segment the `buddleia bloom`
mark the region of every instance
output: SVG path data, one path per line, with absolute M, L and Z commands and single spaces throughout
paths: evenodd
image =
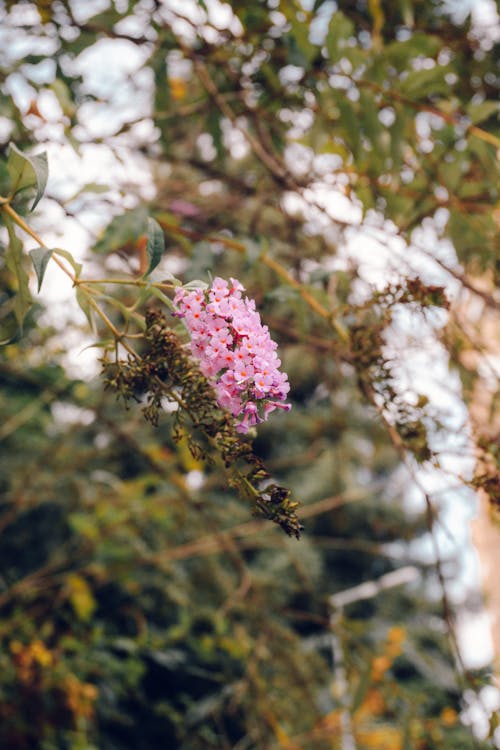
M 231 278 L 229 282 L 217 276 L 208 289 L 186 289 L 179 286 L 174 298 L 175 315 L 183 319 L 191 337 L 189 346 L 192 355 L 198 362 L 202 372 L 213 386 L 218 404 L 233 415 L 237 421 L 237 431 L 244 434 L 253 426 L 267 419 L 268 415 L 276 409 L 290 410 L 290 405 L 285 401 L 289 390 L 288 376 L 279 370 L 281 362 L 277 354 L 277 345 L 271 338 L 268 327 L 262 323 L 254 301 L 243 295 L 244 287 L 235 279 Z

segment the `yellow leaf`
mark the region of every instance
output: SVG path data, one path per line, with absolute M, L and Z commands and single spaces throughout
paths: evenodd
M 385 20 L 384 13 L 381 4 L 381 0 L 368 0 L 369 10 L 373 20 L 372 43 L 375 50 L 381 49 L 382 45 L 382 38 L 381 33 Z
M 458 714 L 453 708 L 449 707 L 445 707 L 442 711 L 440 717 L 442 723 L 446 726 L 452 726 L 457 723 L 458 719 Z
M 91 589 L 86 580 L 81 576 L 77 574 L 70 574 L 67 579 L 66 584 L 69 596 L 69 600 L 77 617 L 83 621 L 88 621 L 96 609 L 96 603 Z
M 387 646 L 387 654 L 390 658 L 394 659 L 401 653 L 402 649 L 402 644 L 405 640 L 406 634 L 405 628 L 398 626 L 394 626 L 389 630 L 387 638 L 388 643 Z
M 400 643 L 404 641 L 406 637 L 406 629 L 402 626 L 394 626 L 389 629 L 387 639 L 391 643 Z
M 170 91 L 171 95 L 174 100 L 181 100 L 185 97 L 187 90 L 187 85 L 186 81 L 180 78 L 170 78 L 169 81 Z
M 363 717 L 382 715 L 386 707 L 384 698 L 379 689 L 370 689 L 367 693 L 365 698 L 359 709 L 356 712 L 356 717 L 358 721 Z
M 356 732 L 356 737 L 359 743 L 373 750 L 401 750 L 402 746 L 402 738 L 400 733 L 396 728 L 388 726 L 378 726 L 373 728 Z
M 372 666 L 372 679 L 375 681 L 380 681 L 385 673 L 390 668 L 392 664 L 392 660 L 386 656 L 378 656 L 373 659 Z
M 30 648 L 32 656 L 34 661 L 43 667 L 47 667 L 52 665 L 53 661 L 53 656 L 52 654 L 41 641 L 37 640 L 32 643 Z
M 65 695 L 66 703 L 68 707 L 76 717 L 82 717 L 87 719 L 91 719 L 93 715 L 94 709 L 93 705 L 98 695 L 98 690 L 93 684 L 80 682 L 78 678 L 73 674 L 68 674 L 64 681 Z
M 183 430 L 178 432 L 183 436 L 177 441 L 177 448 L 179 457 L 182 467 L 186 472 L 196 471 L 201 471 L 204 465 L 202 461 L 194 458 L 190 450 L 187 435 Z

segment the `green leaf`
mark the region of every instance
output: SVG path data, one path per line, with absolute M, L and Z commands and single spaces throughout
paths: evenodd
M 76 262 L 72 255 L 69 251 L 63 249 L 57 248 L 52 251 L 52 252 L 62 257 L 68 261 L 73 269 L 77 278 L 79 277 L 82 270 L 82 264 Z
M 361 143 L 360 124 L 360 120 L 354 105 L 345 97 L 344 92 L 335 92 L 337 101 L 337 105 L 340 113 L 339 121 L 339 125 L 346 144 L 349 146 L 355 158 L 358 158 Z
M 171 237 L 175 243 L 181 247 L 187 254 L 191 253 L 193 246 L 192 240 L 176 231 L 177 227 L 180 227 L 181 223 L 179 216 L 168 211 L 155 212 L 157 220 L 161 223 L 164 234 Z
M 433 68 L 413 71 L 401 82 L 401 89 L 406 96 L 413 98 L 428 97 L 440 94 L 446 96 L 450 96 L 450 84 L 446 81 L 445 76 L 453 71 L 452 66 L 447 66 L 435 65 Z
M 150 288 L 150 293 L 154 296 L 158 298 L 169 310 L 174 310 L 174 306 L 171 299 L 166 296 L 158 287 L 152 286 Z
M 213 143 L 217 153 L 217 157 L 220 159 L 224 158 L 225 151 L 221 126 L 221 119 L 218 110 L 212 108 L 209 112 L 206 121 L 207 129 L 213 140 Z
M 403 19 L 404 25 L 410 28 L 414 28 L 414 12 L 412 0 L 400 0 L 400 6 L 401 14 Z
M 141 316 L 125 304 L 119 299 L 112 295 L 101 292 L 99 296 L 101 300 L 105 301 L 121 313 L 125 321 L 129 321 L 132 316 L 142 320 Z M 139 289 L 138 302 L 141 303 L 141 297 L 144 293 L 144 299 L 147 299 L 149 295 L 147 288 Z
M 109 339 L 105 340 L 100 340 L 88 345 L 79 351 L 84 352 L 88 350 L 96 348 L 99 349 L 103 349 L 111 352 L 115 350 L 116 344 L 115 339 Z
M 347 40 L 354 35 L 354 25 L 341 11 L 337 11 L 332 16 L 330 22 L 326 39 L 326 47 L 331 61 L 333 62 L 342 57 L 342 53 L 347 45 Z
M 390 155 L 392 159 L 394 171 L 397 171 L 402 163 L 405 144 L 405 132 L 407 127 L 409 116 L 409 111 L 399 105 L 395 104 L 394 109 L 396 115 L 394 123 L 389 129 L 390 139 Z
M 2 315 L 0 321 L 0 346 L 6 345 L 12 342 L 16 336 L 18 332 L 19 328 L 16 320 L 14 315 Z
M 93 249 L 97 253 L 109 253 L 118 251 L 128 245 L 135 245 L 137 238 L 147 233 L 147 210 L 143 205 L 115 217 L 103 231 Z
M 496 148 L 491 144 L 487 143 L 483 140 L 475 135 L 471 135 L 468 140 L 469 151 L 477 157 L 486 170 L 489 170 L 492 175 L 498 176 L 498 160 Z
M 466 109 L 466 112 L 472 123 L 472 124 L 476 124 L 488 119 L 491 115 L 495 114 L 500 115 L 500 102 L 489 100 L 474 104 L 470 103 Z
M 77 288 L 76 293 L 76 299 L 79 306 L 85 315 L 92 331 L 95 332 L 96 327 L 94 317 L 93 310 L 89 302 L 88 296 L 79 288 Z
M 372 685 L 371 670 L 372 672 L 372 664 L 368 663 L 363 670 L 361 674 L 352 699 L 351 712 L 353 713 L 359 709 L 365 698 L 369 689 Z
M 38 284 L 37 292 L 40 291 L 47 265 L 54 250 L 43 247 L 38 247 L 33 249 L 29 253 L 37 276 Z
M 31 308 L 32 300 L 28 283 L 28 276 L 23 266 L 23 255 L 22 251 L 23 245 L 15 233 L 14 227 L 10 219 L 4 217 L 7 228 L 9 237 L 9 244 L 6 249 L 5 254 L 5 258 L 6 266 L 16 278 L 17 288 L 14 303 L 14 311 L 18 324 L 22 330 L 23 321 L 27 312 Z
M 481 180 L 476 180 L 471 179 L 467 180 L 462 180 L 456 192 L 459 198 L 468 199 L 475 199 L 484 202 L 484 196 L 488 195 L 488 192 L 491 188 L 489 181 L 483 179 Z M 493 192 L 491 195 L 492 200 L 494 200 Z
M 402 722 L 403 734 L 402 741 L 401 750 L 413 750 L 414 745 L 413 740 L 411 734 L 411 726 L 412 722 L 409 714 L 407 714 L 402 716 Z
M 382 137 L 383 127 L 378 117 L 378 110 L 377 103 L 372 92 L 362 90 L 360 93 L 360 118 L 363 131 L 373 147 L 372 159 L 377 170 L 381 171 L 383 167 L 382 161 L 385 154 L 384 142 Z
M 8 194 L 10 190 L 10 177 L 8 172 L 6 163 L 0 160 L 0 195 L 4 196 Z
M 450 217 L 448 225 L 448 230 L 460 261 L 473 262 L 481 272 L 493 267 L 497 261 L 498 255 L 496 242 L 497 234 L 497 228 L 491 216 L 477 213 L 469 213 L 465 214 L 457 210 L 450 211 Z
M 15 145 L 11 143 L 9 155 L 7 163 L 7 167 L 11 181 L 11 191 L 14 195 L 26 189 L 34 187 L 36 189 L 34 201 L 30 209 L 32 212 L 43 195 L 46 186 L 48 175 L 48 165 L 46 152 L 36 155 L 28 156 L 22 153 Z
M 149 216 L 147 223 L 147 253 L 149 264 L 145 275 L 147 275 L 158 265 L 165 250 L 165 241 L 163 231 L 157 221 Z
M 388 216 L 398 225 L 404 224 L 406 221 L 410 221 L 416 208 L 414 199 L 398 192 L 384 191 L 383 195 L 386 201 L 386 211 Z M 422 211 L 423 203 L 418 205 Z
M 122 20 L 123 16 L 121 13 L 114 9 L 106 10 L 93 16 L 86 21 L 87 26 L 95 33 L 104 33 L 112 30 L 115 24 Z
M 398 70 L 402 71 L 408 68 L 412 60 L 421 55 L 428 57 L 434 57 L 439 51 L 441 44 L 440 38 L 431 34 L 427 34 L 416 32 L 409 39 L 402 41 L 395 41 L 388 44 L 384 47 L 383 54 L 383 58 L 393 66 L 396 66 Z
M 363 205 L 363 208 L 365 212 L 375 207 L 375 197 L 371 188 L 369 184 L 365 184 L 356 189 L 356 195 Z
M 104 193 L 109 191 L 109 185 L 92 182 L 84 185 L 80 188 L 69 198 L 64 201 L 65 205 L 75 200 L 79 197 L 84 193 L 90 193 L 99 194 Z
M 93 46 L 96 42 L 96 36 L 94 32 L 90 31 L 80 31 L 77 37 L 71 43 L 71 52 L 73 56 L 77 56 L 83 51 L 89 47 Z
M 456 152 L 450 157 L 448 156 L 440 162 L 439 169 L 439 175 L 440 179 L 447 189 L 451 191 L 456 191 L 463 181 L 463 175 L 466 168 L 466 161 L 460 153 Z
M 51 83 L 50 86 L 57 99 L 62 111 L 64 115 L 70 118 L 73 118 L 76 112 L 76 106 L 72 99 L 70 90 L 66 82 L 58 78 Z
M 152 67 L 154 75 L 154 111 L 155 117 L 160 115 L 164 117 L 169 111 L 171 102 L 167 62 L 165 55 L 154 56 Z
M 208 286 L 207 282 L 197 279 L 195 279 L 183 285 L 183 288 L 192 291 L 190 290 L 195 290 L 200 289 L 204 290 L 208 288 Z
M 309 25 L 298 20 L 295 14 L 289 19 L 291 24 L 291 31 L 285 38 L 289 51 L 289 63 L 308 69 L 312 61 L 318 53 L 318 47 L 310 42 L 309 37 Z

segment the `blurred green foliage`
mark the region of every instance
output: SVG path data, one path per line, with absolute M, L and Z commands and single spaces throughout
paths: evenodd
M 412 466 L 439 462 L 432 440 L 442 427 L 426 396 L 398 391 L 397 369 L 407 356 L 393 323 L 408 314 L 413 331 L 433 331 L 432 316 L 449 315 L 443 340 L 469 394 L 479 374 L 461 355 L 472 344 L 455 322 L 436 272 L 422 280 L 403 263 L 382 286 L 344 253 L 356 231 L 410 247 L 428 229 L 434 242 L 451 241 L 471 286 L 477 273 L 498 281 L 498 48 L 477 36 L 468 19 L 459 24 L 439 2 L 316 2 L 306 9 L 292 0 L 218 5 L 200 0 L 181 8 L 150 0 L 80 4 L 70 0 L 6 3 L 1 9 L 0 80 L 0 184 L 3 196 L 23 215 L 44 188 L 38 144 L 72 148 L 83 164 L 92 143 L 147 174 L 153 186 L 101 171 L 109 190 L 77 173 L 70 198 L 51 183 L 33 221 L 41 234 L 51 226 L 43 205 L 72 216 L 98 216 L 103 227 L 82 267 L 66 254 L 76 276 L 125 277 L 129 285 L 97 286 L 113 327 L 140 335 L 137 310 L 161 307 L 161 293 L 142 274 L 158 262 L 155 279 L 170 280 L 172 271 L 187 281 L 211 274 L 241 278 L 276 338 L 291 384 L 293 409 L 260 426 L 252 447 L 274 477 L 299 499 L 305 531 L 300 542 L 250 515 L 218 465 L 191 454 L 189 430 L 175 442 L 169 413 L 154 430 L 135 407 L 125 410 L 98 380 L 81 380 L 56 323 L 29 291 L 28 274 L 44 279 L 46 254 L 27 255 L 22 231 L 2 209 L 0 315 L 4 345 L 0 352 L 0 747 L 36 750 L 273 749 L 380 748 L 386 750 L 491 747 L 494 739 L 476 740 L 460 718 L 466 691 L 479 691 L 489 672 L 463 673 L 457 660 L 449 603 L 440 599 L 448 567 L 419 562 L 416 550 L 434 528 L 436 507 L 410 512 L 405 501 L 409 480 L 400 463 L 404 453 Z M 410 564 L 419 567 L 419 579 L 332 613 L 331 595 Z M 26 184 L 35 195 L 16 194 L 7 166 L 9 141 L 35 161 Z M 78 302 L 98 329 L 100 345 L 113 349 L 114 343 L 83 296 Z M 108 54 L 141 60 L 119 81 Z M 91 53 L 104 55 L 98 77 Z

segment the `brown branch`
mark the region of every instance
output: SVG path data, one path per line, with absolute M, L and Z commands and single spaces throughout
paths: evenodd
M 256 156 L 279 182 L 289 189 L 295 189 L 295 184 L 291 179 L 289 172 L 281 161 L 274 155 L 267 152 L 258 139 L 253 136 L 250 132 L 239 124 L 237 116 L 219 92 L 208 71 L 207 67 L 190 49 L 183 46 L 183 50 L 193 61 L 195 69 L 202 84 L 221 112 L 245 138 Z
M 500 300 L 495 298 L 492 293 L 483 290 L 476 286 L 468 279 L 466 275 L 457 269 L 451 268 L 438 258 L 432 255 L 433 260 L 442 268 L 454 278 L 462 284 L 462 286 L 477 296 L 478 296 L 490 307 L 497 310 L 500 310 Z
M 262 263 L 275 272 L 277 276 L 290 286 L 295 289 L 308 305 L 313 310 L 319 315 L 330 322 L 341 338 L 345 340 L 346 334 L 334 317 L 333 312 L 329 310 L 324 306 L 298 281 L 289 272 L 283 265 L 268 255 L 264 253 L 260 259 Z M 159 217 L 158 221 L 161 226 L 170 233 L 179 235 L 197 241 L 204 240 L 210 242 L 217 243 L 243 254 L 246 250 L 245 245 L 241 242 L 217 235 L 207 235 L 191 230 L 186 229 L 165 220 Z
M 391 102 L 396 101 L 417 111 L 421 112 L 425 112 L 439 117 L 447 123 L 451 125 L 462 125 L 461 120 L 467 117 L 463 112 L 449 113 L 429 104 L 425 104 L 415 101 L 392 89 L 386 89 L 372 81 L 361 79 L 349 78 L 357 86 L 370 89 L 382 95 L 385 100 Z M 472 124 L 465 128 L 465 134 L 473 135 L 482 140 L 491 144 L 496 148 L 500 148 L 500 138 Z
M 441 600 L 443 615 L 455 661 L 455 669 L 459 682 L 463 681 L 464 676 L 470 678 L 462 659 L 454 624 L 452 610 L 447 590 L 445 577 L 443 571 L 443 564 L 435 532 L 435 525 L 438 514 L 430 496 L 417 476 L 409 458 L 409 452 L 402 438 L 395 427 L 388 419 L 382 406 L 377 403 L 376 394 L 372 387 L 364 382 L 363 390 L 368 399 L 377 412 L 388 433 L 391 440 L 415 485 L 421 492 L 424 498 L 426 510 L 426 520 L 435 558 L 434 563 L 441 593 Z
M 244 523 L 228 529 L 217 532 L 167 550 L 146 557 L 148 562 L 164 562 L 184 559 L 200 555 L 214 554 L 223 551 L 227 540 L 234 540 L 241 539 L 270 531 L 271 527 L 264 521 L 257 520 Z M 301 508 L 300 519 L 313 517 L 328 512 L 345 504 L 361 500 L 366 497 L 366 492 L 360 491 L 335 495 Z

